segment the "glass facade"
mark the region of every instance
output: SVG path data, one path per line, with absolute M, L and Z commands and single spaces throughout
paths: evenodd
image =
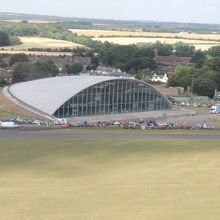
M 164 110 L 172 108 L 169 101 L 162 95 L 152 87 L 140 81 L 129 79 L 117 79 L 115 80 L 105 81 L 101 83 L 94 85 L 83 90 L 71 98 L 60 107 L 53 115 L 56 117 L 61 118 L 74 117 L 89 116 L 120 113 L 137 112 L 141 112 L 159 110 Z

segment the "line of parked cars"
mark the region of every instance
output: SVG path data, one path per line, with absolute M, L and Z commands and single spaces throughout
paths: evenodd
M 188 125 L 185 123 L 178 123 L 180 124 L 163 122 L 161 123 L 157 122 L 154 120 L 147 121 L 140 119 L 142 120 L 136 121 L 112 121 L 114 122 L 99 121 L 96 123 L 88 123 L 87 121 L 81 122 L 68 123 L 67 120 L 63 121 L 58 120 L 53 123 L 54 124 L 61 127 L 62 128 L 76 128 L 89 127 L 87 128 L 96 127 L 113 127 L 111 128 L 118 127 L 124 129 L 143 129 L 141 130 L 150 129 L 212 129 L 212 127 L 208 126 L 205 122 L 199 123 L 196 127 L 192 127 Z M 46 120 L 40 120 L 36 118 L 29 120 L 19 117 L 20 118 L 12 119 L 0 119 L 0 127 L 3 128 L 16 128 L 20 125 L 22 124 L 39 125 L 51 126 L 53 124 L 52 123 Z
M 143 129 L 141 130 L 150 129 L 211 129 L 213 128 L 209 126 L 204 122 L 203 122 L 199 124 L 195 127 L 190 126 L 185 123 L 180 123 L 178 124 L 174 123 L 170 123 L 162 122 L 164 123 L 159 123 L 153 120 L 147 121 L 142 120 L 140 121 L 119 121 L 107 122 L 103 121 L 103 122 L 100 121 L 96 123 L 88 123 L 87 121 L 83 122 L 77 122 L 69 124 L 64 124 L 60 125 L 60 127 L 65 128 L 73 128 L 92 127 L 113 127 L 111 128 L 118 127 L 124 129 Z
M 46 120 L 40 120 L 36 118 L 32 119 L 26 119 L 22 117 L 17 117 L 19 118 L 1 118 L 0 121 L 0 127 L 5 127 L 16 128 L 20 125 L 28 124 L 39 125 L 48 125 L 51 123 Z

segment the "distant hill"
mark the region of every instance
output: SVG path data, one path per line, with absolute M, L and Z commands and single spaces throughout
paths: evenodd
M 96 19 L 70 17 L 54 16 L 47 15 L 29 14 L 20 13 L 4 12 L 0 12 L 0 20 L 42 20 L 55 21 L 59 23 L 66 24 L 70 28 L 75 28 L 76 23 L 82 25 L 82 29 L 95 29 L 116 30 L 133 31 L 156 32 L 162 32 L 177 33 L 181 32 L 198 33 L 220 33 L 220 24 L 212 24 L 190 23 L 164 22 L 160 21 L 146 21 L 130 20 Z
M 19 19 L 17 20 L 22 19 L 36 19 L 43 20 L 41 19 L 52 20 L 62 20 L 66 18 L 64 17 L 54 16 L 44 15 L 30 14 L 18 13 L 4 12 L 0 12 L 0 19 L 3 20 L 10 20 Z M 68 19 L 70 19 L 69 17 Z M 74 19 L 73 17 L 72 19 Z

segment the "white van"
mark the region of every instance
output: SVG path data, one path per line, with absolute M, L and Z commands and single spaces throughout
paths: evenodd
M 220 106 L 218 105 L 214 106 L 211 106 L 210 109 L 210 113 L 215 114 L 220 113 Z
M 0 127 L 3 128 L 16 128 L 19 126 L 13 122 L 0 122 Z

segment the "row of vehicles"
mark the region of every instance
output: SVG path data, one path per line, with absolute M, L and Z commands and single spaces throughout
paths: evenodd
M 139 122 L 132 122 L 128 123 L 118 122 L 109 123 L 105 122 L 104 123 L 99 122 L 94 124 L 88 124 L 87 122 L 81 123 L 69 124 L 67 123 L 67 119 L 63 118 L 62 118 L 55 120 L 53 124 L 58 125 L 59 125 L 62 127 L 103 127 L 113 125 L 117 125 L 124 128 L 128 128 L 143 127 L 143 124 Z M 0 121 L 0 128 L 17 128 L 18 126 L 18 124 L 30 124 L 43 125 L 47 125 L 52 124 L 47 121 L 45 120 L 46 121 L 36 119 L 30 120 L 26 120 L 23 118 L 16 118 L 18 119 L 4 120 Z M 210 108 L 210 113 L 212 114 L 216 114 L 220 113 L 220 105 L 212 105 Z M 171 124 L 167 125 L 162 125 L 158 127 L 163 128 L 175 128 L 175 126 Z M 152 124 L 148 122 L 150 124 L 145 124 L 150 127 L 154 127 L 153 124 Z M 159 126 L 154 126 L 157 127 Z
M 49 123 L 49 122 L 45 120 L 31 119 L 33 120 L 26 119 L 22 117 L 18 117 L 18 118 L 13 119 L 7 118 L 9 119 L 4 118 L 0 119 L 0 128 L 16 128 L 20 125 L 22 124 L 22 125 L 26 124 L 41 125 L 45 125 Z

